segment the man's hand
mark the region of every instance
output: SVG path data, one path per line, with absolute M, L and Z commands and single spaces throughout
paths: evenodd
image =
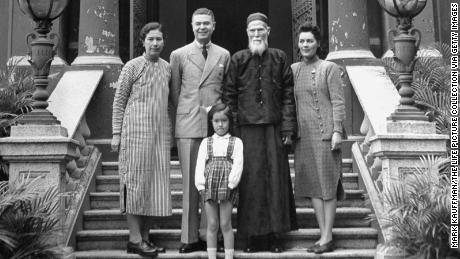
M 284 145 L 292 145 L 292 139 L 291 135 L 286 135 L 288 136 L 283 136 L 282 140 Z
M 342 140 L 342 136 L 341 133 L 337 132 L 334 132 L 332 136 L 331 143 L 331 149 L 332 151 L 339 150 L 341 147 Z
M 111 143 L 111 151 L 113 152 L 117 152 L 119 148 L 120 142 L 120 134 L 114 134 Z

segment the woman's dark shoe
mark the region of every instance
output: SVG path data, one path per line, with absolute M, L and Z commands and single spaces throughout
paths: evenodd
M 127 253 L 130 254 L 134 253 L 137 254 L 142 255 L 140 256 L 156 257 L 158 254 L 157 250 L 144 241 L 140 241 L 142 242 L 136 243 L 128 242 L 127 247 Z
M 313 251 L 315 254 L 319 254 L 327 252 L 330 252 L 334 250 L 335 248 L 335 246 L 333 240 L 329 241 L 329 242 L 322 245 L 318 245 L 317 247 L 313 249 Z
M 314 249 L 319 246 L 319 244 L 315 244 L 313 245 L 309 247 L 308 247 L 306 251 L 309 252 L 314 252 Z
M 157 249 L 155 250 L 159 253 L 165 253 L 166 251 L 167 250 L 163 247 L 160 247 L 156 245 L 151 241 L 144 240 L 144 242 L 145 242 L 155 249 Z
M 179 253 L 189 253 L 197 251 L 206 251 L 207 245 L 206 247 L 206 242 L 200 240 L 194 243 L 186 244 L 184 244 L 182 245 L 179 250 Z

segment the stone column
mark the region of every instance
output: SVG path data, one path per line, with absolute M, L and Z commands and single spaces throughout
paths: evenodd
M 72 65 L 81 65 L 122 64 L 119 54 L 119 0 L 100 0 L 96 1 L 92 0 L 80 0 L 79 42 L 78 51 L 78 56 L 72 63 Z
M 326 60 L 333 61 L 344 68 L 344 89 L 346 104 L 346 118 L 344 125 L 346 130 L 349 135 L 359 134 L 359 129 L 364 117 L 364 113 L 351 84 L 346 75 L 345 67 L 351 65 L 381 65 L 380 60 L 376 59 L 370 50 L 368 27 L 368 16 L 367 0 L 330 0 L 328 3 L 329 37 L 329 51 Z
M 317 24 L 316 19 L 316 2 L 312 0 L 291 0 L 292 16 L 292 27 L 293 33 L 292 31 L 293 41 L 293 62 L 297 62 L 301 57 L 298 46 L 297 42 L 298 34 L 298 29 L 304 22 L 309 22 L 315 25 Z
M 112 104 L 117 80 L 123 64 L 119 56 L 119 0 L 80 0 L 80 7 L 78 56 L 72 63 L 72 70 L 104 70 L 104 75 L 86 112 L 88 125 L 91 130 L 92 137 L 96 139 L 108 139 L 112 137 L 111 128 Z
M 381 175 L 383 182 L 383 191 L 394 183 L 395 180 L 406 181 L 410 180 L 410 175 L 418 170 L 416 168 L 420 161 L 420 156 L 424 155 L 447 156 L 446 142 L 449 136 L 436 134 L 435 123 L 422 121 L 409 121 L 387 121 L 387 134 L 378 134 L 370 138 L 370 154 L 381 161 Z M 379 259 L 390 258 L 394 259 L 398 258 L 406 258 L 405 252 L 395 247 L 389 246 L 384 243 L 378 245 L 375 258 Z M 385 232 L 385 240 L 391 239 L 392 232 L 389 230 Z M 384 209 L 385 211 L 385 204 L 383 204 Z
M 369 45 L 369 38 L 367 18 L 367 0 L 330 0 L 328 3 L 329 29 L 329 52 L 327 59 L 332 61 L 336 61 L 352 59 L 375 59 L 374 55 L 371 53 Z

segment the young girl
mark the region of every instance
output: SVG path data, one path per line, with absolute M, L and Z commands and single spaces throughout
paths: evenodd
M 195 185 L 203 199 L 205 204 L 205 210 L 207 218 L 207 250 L 209 259 L 216 259 L 217 235 L 219 227 L 219 222 L 224 237 L 225 259 L 233 259 L 234 247 L 234 237 L 231 222 L 232 210 L 233 206 L 237 200 L 237 193 L 236 189 L 241 177 L 243 166 L 243 147 L 242 142 L 239 138 L 231 136 L 229 132 L 232 128 L 233 118 L 229 109 L 226 104 L 217 104 L 212 107 L 208 114 L 208 125 L 213 125 L 209 129 L 209 137 L 205 138 L 200 145 L 197 160 L 195 175 Z

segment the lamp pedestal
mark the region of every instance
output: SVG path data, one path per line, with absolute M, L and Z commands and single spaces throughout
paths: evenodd
M 33 71 L 33 83 L 35 87 L 35 90 L 33 94 L 33 104 L 34 110 L 28 114 L 24 115 L 20 122 L 23 124 L 48 125 L 61 124 L 52 113 L 47 110 L 48 105 L 47 101 L 49 97 L 49 93 L 46 89 L 49 82 L 48 78 L 50 67 L 58 45 L 58 36 L 54 33 L 47 35 L 51 27 L 51 22 L 38 22 L 35 34 L 31 33 L 26 36 L 26 40 L 29 50 L 30 59 L 28 60 L 32 67 Z
M 401 97 L 400 102 L 394 113 L 392 113 L 388 119 L 393 121 L 414 120 L 428 121 L 427 116 L 415 106 L 415 101 L 413 97 L 415 92 L 411 87 L 413 79 L 413 72 L 416 61 L 417 61 L 416 54 L 421 42 L 421 34 L 419 30 L 412 27 L 412 18 L 404 17 L 406 18 L 398 18 L 398 24 L 397 29 L 393 29 L 388 32 L 388 36 L 391 48 L 394 53 L 394 59 L 395 69 L 398 73 L 398 82 L 396 86 Z

